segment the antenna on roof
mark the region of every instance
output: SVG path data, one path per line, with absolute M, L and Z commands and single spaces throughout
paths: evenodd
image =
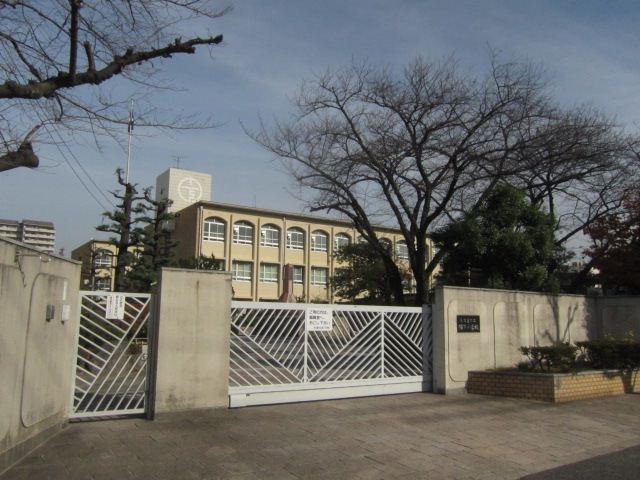
M 132 134 L 134 126 L 133 101 L 131 100 L 129 113 L 128 130 L 128 137 L 127 160 L 125 180 L 127 184 L 129 183 L 130 169 L 131 147 Z
M 175 155 L 171 157 L 174 161 L 177 169 L 180 169 L 180 166 L 181 156 Z

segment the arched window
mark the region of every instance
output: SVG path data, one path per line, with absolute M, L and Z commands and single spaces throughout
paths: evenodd
M 294 249 L 304 249 L 304 230 L 294 227 L 287 230 L 287 248 Z
M 337 250 L 339 250 L 344 247 L 349 245 L 351 242 L 351 237 L 347 234 L 343 233 L 339 233 L 334 236 L 335 248 Z
M 280 229 L 274 225 L 270 224 L 266 224 L 261 227 L 261 245 L 264 246 L 274 247 L 278 247 L 280 243 Z
M 252 224 L 248 222 L 244 221 L 239 221 L 234 224 L 233 229 L 233 242 L 237 244 L 253 244 L 254 232 L 254 228 Z
M 311 251 L 327 252 L 328 248 L 328 234 L 320 230 L 312 231 L 311 238 Z
M 203 233 L 203 240 L 209 241 L 220 242 L 224 242 L 225 240 L 226 223 L 222 219 L 214 217 L 209 217 L 204 220 Z
M 398 259 L 406 260 L 409 259 L 408 249 L 407 245 L 405 241 L 398 241 L 397 244 L 397 255 Z
M 97 267 L 112 267 L 113 254 L 111 251 L 104 249 L 100 248 L 95 251 L 94 258 L 94 265 Z

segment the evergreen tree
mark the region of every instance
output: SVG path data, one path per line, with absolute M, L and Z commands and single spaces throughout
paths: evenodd
M 123 177 L 123 170 L 119 168 L 116 173 L 118 183 L 124 188 L 124 193 L 118 190 L 111 192 L 118 202 L 114 211 L 104 213 L 111 223 L 99 225 L 96 229 L 102 232 L 107 232 L 115 234 L 110 239 L 117 247 L 114 287 L 114 291 L 127 291 L 130 287 L 127 275 L 127 271 L 136 259 L 130 249 L 139 244 L 139 232 L 136 226 L 140 220 L 138 216 L 144 213 L 144 209 L 140 202 L 145 197 L 138 194 L 137 185 L 127 182 Z
M 503 183 L 484 201 L 476 211 L 434 233 L 433 238 L 439 248 L 448 247 L 438 279 L 443 284 L 451 285 L 536 291 L 557 291 L 559 287 L 554 273 L 561 255 L 554 243 L 554 218 L 529 203 L 521 191 Z
M 140 207 L 142 214 L 138 219 L 141 225 L 135 231 L 143 250 L 134 263 L 128 275 L 132 286 L 136 290 L 148 292 L 153 283 L 157 281 L 161 267 L 170 265 L 172 258 L 173 252 L 178 242 L 171 240 L 171 231 L 169 227 L 176 215 L 167 211 L 172 202 L 168 199 L 157 201 L 151 198 L 150 189 L 146 189 Z

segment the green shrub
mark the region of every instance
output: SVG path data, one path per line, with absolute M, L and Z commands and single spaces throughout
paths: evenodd
M 567 342 L 551 346 L 520 347 L 520 350 L 522 354 L 527 356 L 531 366 L 530 370 L 548 372 L 557 371 L 566 372 L 576 368 L 577 364 L 576 354 L 578 350 L 578 347 Z M 519 363 L 518 368 L 522 368 Z
M 640 342 L 630 339 L 618 340 L 611 337 L 607 337 L 603 339 L 591 341 L 576 342 L 588 364 L 596 369 L 628 369 L 640 367 Z

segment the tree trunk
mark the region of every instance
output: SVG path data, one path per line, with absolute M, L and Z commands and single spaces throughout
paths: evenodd
M 414 305 L 421 306 L 428 302 L 428 297 L 427 278 L 431 275 L 425 270 L 426 260 L 426 236 L 418 235 L 416 239 L 416 247 L 414 257 L 411 262 L 412 273 L 413 273 L 416 284 L 416 293 L 414 301 Z
M 404 305 L 405 303 L 402 281 L 402 277 L 398 268 L 394 261 L 386 255 L 383 256 L 383 261 L 394 301 L 398 305 Z
M 131 226 L 132 206 L 134 194 L 134 186 L 128 183 L 125 186 L 125 194 L 123 200 L 123 218 L 121 222 L 122 231 L 118 243 L 118 249 L 115 273 L 115 281 L 114 290 L 120 292 L 127 291 L 127 286 L 126 271 L 128 264 L 128 249 L 130 244 L 131 234 Z

